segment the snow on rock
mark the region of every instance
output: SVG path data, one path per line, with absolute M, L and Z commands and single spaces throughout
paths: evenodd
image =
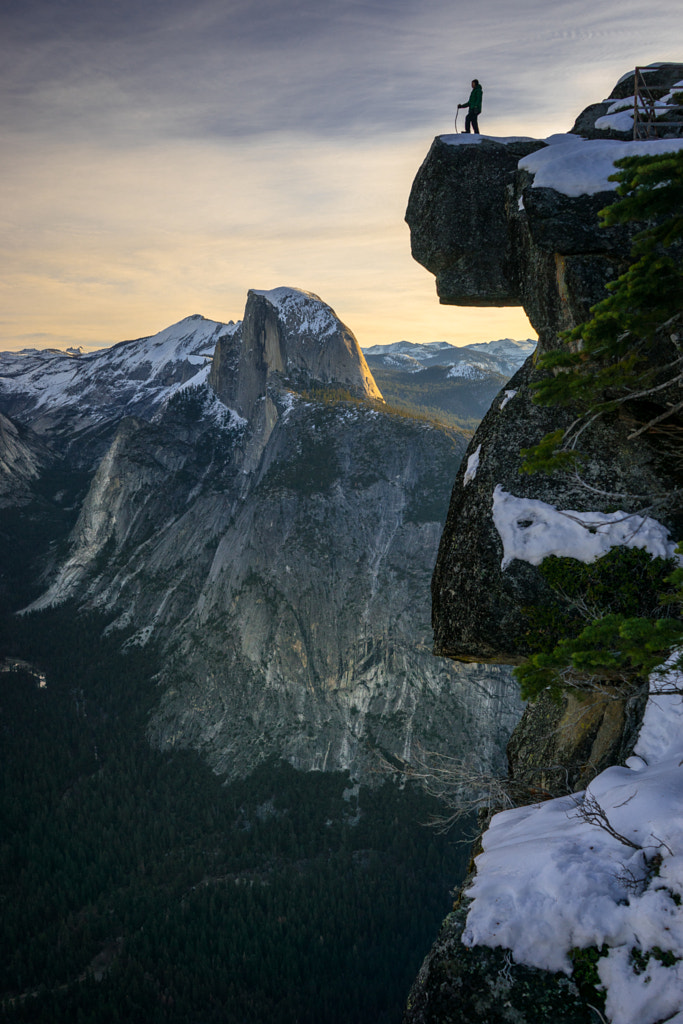
M 518 166 L 534 174 L 533 187 L 546 187 L 571 197 L 615 190 L 618 183 L 609 180 L 610 175 L 615 174 L 614 161 L 631 155 L 653 155 L 683 149 L 683 139 L 675 139 L 644 141 L 588 140 L 576 135 L 553 135 L 546 140 L 547 146 L 521 159 Z
M 476 474 L 478 469 L 481 449 L 481 443 L 475 451 L 468 458 L 466 470 L 463 481 L 463 486 L 467 486 L 470 482 L 476 478 Z
M 592 562 L 616 546 L 634 547 L 647 550 L 654 556 L 670 558 L 675 556 L 675 543 L 669 539 L 668 529 L 654 519 L 620 512 L 608 513 L 559 510 L 554 506 L 536 499 L 520 498 L 506 492 L 497 484 L 493 497 L 493 519 L 505 550 L 500 568 L 504 569 L 516 558 L 537 566 L 549 555 L 574 558 L 587 563 Z
M 316 294 L 292 287 L 279 287 L 272 290 L 252 290 L 258 295 L 265 297 L 279 312 L 289 327 L 292 320 L 297 321 L 297 329 L 302 333 L 314 335 L 321 339 L 333 334 L 339 329 L 339 321 L 332 309 Z
M 477 859 L 477 875 L 467 895 L 473 898 L 463 938 L 465 944 L 509 948 L 517 962 L 553 971 L 571 972 L 570 950 L 607 944 L 608 954 L 598 960 L 598 974 L 606 992 L 606 1019 L 614 1024 L 648 1024 L 683 1017 L 683 815 L 683 697 L 672 690 L 683 688 L 683 676 L 672 669 L 664 675 L 652 675 L 650 696 L 636 751 L 626 767 L 612 766 L 596 777 L 585 792 L 496 814 L 483 838 L 483 852 Z M 594 812 L 604 815 L 602 826 Z
M 472 380 L 478 380 L 484 378 L 486 374 L 485 370 L 480 365 L 464 362 L 459 362 L 452 365 L 447 372 L 447 378 L 458 378 Z
M 676 755 L 680 747 L 683 734 L 683 698 L 674 691 L 681 687 L 681 674 L 675 670 L 667 668 L 664 672 L 653 674 L 650 684 L 650 696 L 634 751 L 635 755 L 645 764 L 661 761 Z
M 397 353 L 395 354 L 389 354 L 383 358 L 384 365 L 388 367 L 395 367 L 410 372 L 418 372 L 423 368 L 422 364 L 418 359 L 406 354 Z
M 511 389 L 509 390 L 505 390 L 504 396 L 500 404 L 499 409 L 503 410 L 512 398 L 517 394 L 517 390 Z
M 612 129 L 622 132 L 629 132 L 633 127 L 635 103 L 635 96 L 630 96 L 614 101 L 609 107 L 607 113 L 595 121 L 595 127 L 600 130 Z M 683 82 L 677 82 L 668 93 L 654 102 L 655 113 L 657 116 L 665 114 L 670 105 L 674 103 L 674 93 L 678 92 L 683 86 Z M 638 101 L 639 110 L 644 113 L 647 109 L 641 100 Z
M 117 406 L 123 404 L 131 414 L 139 414 L 159 405 L 180 387 L 199 385 L 205 381 L 218 337 L 230 335 L 238 329 L 239 324 L 223 324 L 194 314 L 152 336 L 119 343 L 110 347 L 76 356 L 55 350 L 0 353 L 0 394 L 22 402 L 22 418 L 34 420 L 43 412 L 75 410 L 79 416 L 91 415 L 95 420 L 110 418 Z
M 604 115 L 596 119 L 595 124 L 595 128 L 599 130 L 613 130 L 619 132 L 627 132 L 631 130 L 633 126 L 633 110 L 630 111 L 622 109 L 610 114 Z

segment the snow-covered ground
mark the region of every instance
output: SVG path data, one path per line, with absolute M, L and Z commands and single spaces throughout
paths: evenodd
M 683 139 L 674 139 L 645 141 L 589 140 L 570 134 L 559 134 L 547 138 L 545 147 L 521 159 L 518 166 L 534 174 L 533 188 L 546 187 L 571 197 L 616 189 L 617 183 L 608 179 L 615 172 L 614 162 L 622 157 L 652 155 L 680 150 L 683 146 Z
M 515 961 L 553 971 L 571 972 L 571 949 L 608 946 L 607 954 L 598 960 L 598 975 L 606 993 L 605 1017 L 613 1024 L 683 1024 L 683 695 L 683 676 L 677 671 L 652 676 L 650 696 L 635 753 L 624 767 L 613 766 L 597 776 L 584 792 L 496 814 L 483 839 L 483 852 L 477 859 L 477 875 L 467 895 L 473 898 L 462 942 L 469 946 L 480 944 L 511 949 Z
M 586 791 L 496 814 L 483 838 L 483 852 L 477 859 L 477 874 L 467 895 L 472 898 L 463 944 L 508 948 L 517 962 L 553 971 L 572 972 L 571 950 L 608 947 L 596 966 L 606 996 L 605 1015 L 610 1024 L 683 1024 L 683 673 L 671 667 L 651 677 L 650 695 L 635 752 L 624 766 L 612 766 L 593 779 Z M 537 565 L 549 554 L 568 555 L 589 563 L 616 545 L 637 546 L 663 557 L 671 557 L 676 549 L 663 525 L 648 517 L 563 511 L 541 501 L 514 497 L 496 486 L 493 502 L 493 517 L 504 546 L 503 569 L 516 557 Z M 469 458 L 468 473 L 475 474 L 480 462 L 480 449 Z

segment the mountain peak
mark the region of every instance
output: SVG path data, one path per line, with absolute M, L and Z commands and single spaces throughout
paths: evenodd
M 280 287 L 272 290 L 249 290 L 241 331 L 241 344 L 236 366 L 234 346 L 219 346 L 211 375 L 211 384 L 220 398 L 247 419 L 251 419 L 256 406 L 266 395 L 268 386 L 279 380 L 291 387 L 311 383 L 340 386 L 363 398 L 383 400 L 353 333 L 337 317 L 334 310 L 313 293 L 290 287 Z

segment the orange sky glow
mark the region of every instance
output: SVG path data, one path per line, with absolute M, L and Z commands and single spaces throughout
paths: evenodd
M 683 33 L 674 0 L 665 0 L 643 20 L 641 6 L 628 0 L 608 0 L 599 7 L 584 0 L 564 0 L 551 8 L 542 0 L 483 0 L 479 6 L 445 0 L 340 0 L 333 7 L 318 0 L 294 0 L 285 8 L 275 0 L 225 4 L 215 0 L 121 0 L 116 6 L 75 0 L 10 3 L 0 18 L 0 82 L 3 86 L 0 261 L 0 349 L 79 345 L 92 348 L 154 333 L 194 312 L 219 321 L 242 318 L 247 290 L 293 286 L 317 293 L 354 332 L 362 346 L 402 340 L 468 342 L 535 337 L 522 308 L 480 309 L 440 306 L 431 275 L 411 259 L 408 229 L 403 220 L 411 183 L 435 135 L 451 132 L 456 104 L 465 100 L 475 73 L 484 83 L 483 133 L 541 137 L 569 129 L 581 108 L 607 95 L 618 78 L 636 63 L 682 58 Z

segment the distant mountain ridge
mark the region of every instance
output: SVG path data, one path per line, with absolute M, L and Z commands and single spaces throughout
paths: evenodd
M 512 339 L 500 339 L 495 341 L 475 343 L 464 346 L 455 346 L 448 342 L 442 341 L 421 344 L 405 341 L 390 344 L 364 347 L 363 351 L 370 366 L 389 367 L 414 372 L 434 366 L 456 367 L 463 364 L 482 371 L 488 371 L 508 377 L 512 376 L 536 347 L 536 342 L 530 339 L 519 341 Z
M 417 411 L 461 428 L 474 429 L 485 414 L 498 392 L 535 349 L 535 341 L 501 340 L 458 347 L 444 341 L 420 344 L 403 341 L 384 346 L 378 345 L 364 349 L 366 359 L 387 401 L 399 406 Z
M 74 354 L 53 350 L 30 350 L 0 353 L 0 401 L 3 411 L 12 418 L 30 426 L 38 434 L 49 438 L 53 444 L 73 449 L 90 441 L 95 456 L 102 455 L 102 445 L 96 443 L 97 436 L 109 440 L 122 415 L 135 415 L 150 420 L 174 393 L 186 386 L 199 386 L 206 381 L 217 341 L 238 332 L 239 324 L 225 324 L 192 315 L 152 336 L 123 342 L 93 352 Z

